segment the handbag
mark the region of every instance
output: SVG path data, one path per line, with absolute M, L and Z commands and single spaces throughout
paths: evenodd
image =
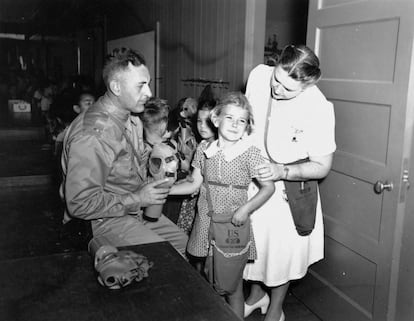
M 297 232 L 301 236 L 306 236 L 310 234 L 314 227 L 316 217 L 316 213 L 318 197 L 318 184 L 317 180 L 309 180 L 307 181 L 284 181 L 285 186 L 285 190 L 292 216 Z M 297 164 L 309 161 L 309 159 L 303 159 L 285 165 Z
M 287 199 L 295 226 L 297 233 L 301 236 L 307 236 L 312 232 L 315 222 L 318 197 L 318 180 L 296 181 L 291 181 L 285 180 L 284 182 Z M 269 101 L 265 127 L 264 141 L 265 148 L 269 158 L 273 163 L 278 163 L 272 159 L 267 147 L 267 141 L 269 121 L 271 114 L 271 97 Z M 290 165 L 303 163 L 309 161 L 309 158 L 305 158 L 284 165 Z
M 215 184 L 215 182 L 206 181 L 206 196 L 209 210 L 208 214 L 211 218 L 209 230 L 209 240 L 212 251 L 212 255 L 207 257 L 206 261 L 205 272 L 209 281 L 220 295 L 227 295 L 235 292 L 239 283 L 242 278 L 243 271 L 248 259 L 251 242 L 250 239 L 250 218 L 241 226 L 234 226 L 231 221 L 233 216 L 233 212 L 221 213 L 215 213 L 213 209 L 210 193 L 209 184 Z M 231 188 L 248 188 L 243 186 L 227 185 Z M 224 184 L 216 183 L 222 186 Z

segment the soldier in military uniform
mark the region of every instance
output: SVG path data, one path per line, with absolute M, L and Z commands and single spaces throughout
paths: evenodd
M 65 136 L 62 158 L 63 180 L 60 191 L 66 206 L 64 222 L 68 222 L 72 217 L 90 221 L 94 238 L 98 237 L 115 246 L 120 246 L 163 241 L 168 240 L 179 252 L 184 253 L 187 241 L 187 237 L 176 225 L 163 215 L 157 222 L 143 221 L 141 209 L 150 205 L 164 204 L 170 188 L 158 187 L 169 179 L 164 179 L 147 182 L 144 154 L 142 123 L 139 118 L 130 114 L 143 112 L 146 101 L 152 96 L 149 86 L 150 76 L 143 57 L 133 50 L 124 48 L 115 50 L 108 58 L 103 70 L 103 78 L 107 89 L 105 94 L 91 107 L 72 122 Z

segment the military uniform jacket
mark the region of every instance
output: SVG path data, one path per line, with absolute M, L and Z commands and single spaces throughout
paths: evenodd
M 138 161 L 131 148 L 136 148 L 138 156 L 142 156 L 143 144 L 142 124 L 139 118 L 116 106 L 107 95 L 104 95 L 91 107 L 85 113 L 78 116 L 71 124 L 65 136 L 62 158 L 63 180 L 60 191 L 66 205 L 66 209 L 64 221 L 69 221 L 71 216 L 86 219 L 96 219 L 118 217 L 138 212 L 140 208 L 139 198 L 135 193 L 146 178 L 144 160 Z M 125 134 L 129 136 L 131 144 L 127 141 Z

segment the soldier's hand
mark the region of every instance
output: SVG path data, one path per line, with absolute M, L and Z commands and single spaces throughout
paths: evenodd
M 155 205 L 164 204 L 168 195 L 171 185 L 171 179 L 167 178 L 157 180 L 149 183 L 143 184 L 139 189 L 137 193 L 141 201 L 140 204 L 141 207 L 146 207 L 150 205 Z

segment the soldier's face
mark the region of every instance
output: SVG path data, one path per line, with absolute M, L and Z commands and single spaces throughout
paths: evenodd
M 150 88 L 149 89 L 150 77 L 149 72 L 146 66 L 142 65 L 136 66 L 129 64 L 128 69 L 120 75 L 120 93 L 119 97 L 122 103 L 123 108 L 135 113 L 141 113 L 144 109 L 144 105 L 147 101 L 152 95 Z

